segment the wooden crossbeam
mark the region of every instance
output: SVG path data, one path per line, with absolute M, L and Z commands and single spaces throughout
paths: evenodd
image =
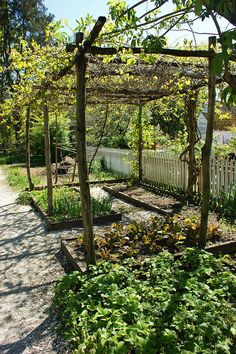
M 95 24 L 88 37 L 83 41 L 84 36 L 83 32 L 77 32 L 76 35 L 76 42 L 74 43 L 70 43 L 66 45 L 66 51 L 68 52 L 72 52 L 77 48 L 81 50 L 81 49 L 85 50 L 84 49 L 90 48 L 93 43 L 95 42 L 98 37 L 100 32 L 106 21 L 106 17 L 102 16 L 100 16 L 97 20 Z
M 83 45 L 84 48 L 89 48 L 95 42 L 98 37 L 100 32 L 106 21 L 106 17 L 102 16 L 100 16 L 96 22 L 88 37 L 84 42 Z
M 207 50 L 184 50 L 174 49 L 162 48 L 154 50 L 150 50 L 139 47 L 132 48 L 130 47 L 123 47 L 118 49 L 113 47 L 102 47 L 93 46 L 86 48 L 86 52 L 93 54 L 104 55 L 113 55 L 118 53 L 124 50 L 130 51 L 134 54 L 139 54 L 143 53 L 150 54 L 162 54 L 175 56 L 180 57 L 199 57 L 208 58 L 213 55 Z

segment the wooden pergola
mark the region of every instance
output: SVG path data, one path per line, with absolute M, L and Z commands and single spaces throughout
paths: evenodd
M 79 175 L 84 235 L 85 256 L 87 264 L 95 264 L 95 252 L 88 171 L 86 157 L 86 121 L 85 116 L 86 104 L 108 103 L 134 104 L 139 106 L 139 178 L 142 179 L 142 123 L 142 106 L 147 102 L 175 94 L 186 94 L 207 85 L 209 91 L 207 136 L 206 140 L 211 142 L 205 144 L 203 157 L 208 166 L 203 176 L 203 190 L 209 204 L 209 162 L 212 138 L 212 131 L 214 115 L 215 95 L 215 85 L 216 79 L 212 69 L 212 63 L 215 53 L 211 46 L 215 44 L 215 37 L 209 39 L 209 50 L 198 50 L 194 51 L 173 49 L 159 49 L 155 51 L 146 51 L 142 48 L 123 48 L 101 47 L 93 46 L 106 21 L 106 17 L 99 17 L 88 37 L 85 40 L 82 32 L 76 33 L 76 42 L 67 45 L 66 51 L 75 53 L 71 65 L 63 69 L 55 78 L 57 80 L 65 75 L 73 73 L 72 68 L 75 64 L 76 74 L 76 110 L 77 152 L 79 168 Z M 127 65 L 119 59 L 119 50 L 126 50 L 130 53 L 135 54 L 145 53 L 154 55 L 155 59 L 150 65 L 143 60 L 138 59 L 131 65 Z M 180 63 L 172 59 L 177 57 L 209 59 L 207 64 Z M 202 218 L 205 217 L 206 221 L 202 227 L 207 229 L 208 207 L 202 210 Z M 118 55 L 105 65 L 101 58 L 108 55 Z M 177 74 L 184 80 L 181 88 L 175 85 Z M 122 77 L 121 81 L 117 83 L 117 77 Z

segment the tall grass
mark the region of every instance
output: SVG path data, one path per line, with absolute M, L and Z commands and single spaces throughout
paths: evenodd
M 64 220 L 80 218 L 82 213 L 80 194 L 74 190 L 67 187 L 62 187 L 58 188 L 55 188 L 53 192 L 53 207 L 54 213 L 50 220 L 57 221 L 62 221 Z M 93 216 L 103 215 L 110 212 L 112 207 L 112 201 L 110 197 L 100 198 L 99 199 L 91 198 L 92 210 Z M 33 191 L 32 194 L 37 202 L 46 213 L 48 209 L 47 200 L 47 190 L 45 189 L 41 191 Z
M 26 170 L 21 167 L 10 166 L 6 168 L 4 168 L 5 175 L 6 173 L 7 180 L 10 186 L 14 189 L 19 191 L 22 190 L 27 189 L 25 188 L 29 187 L 28 180 L 26 173 Z M 32 179 L 34 184 L 36 185 L 40 183 L 40 177 L 34 176 Z

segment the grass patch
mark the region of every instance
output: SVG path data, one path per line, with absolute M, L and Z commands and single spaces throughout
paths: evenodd
M 26 169 L 23 168 L 18 166 L 9 166 L 3 169 L 6 175 L 9 185 L 14 189 L 19 191 L 28 188 L 28 179 L 26 173 Z M 41 178 L 37 176 L 35 176 L 32 178 L 34 185 L 40 184 Z
M 215 354 L 224 353 L 231 354 L 235 352 L 236 325 L 235 321 L 236 315 L 235 303 L 236 299 L 236 277 L 224 267 L 221 262 L 208 252 L 191 249 L 186 249 L 182 258 L 174 263 L 173 256 L 167 252 L 162 252 L 157 256 L 142 263 L 137 267 L 132 260 L 125 264 L 112 264 L 108 262 L 104 262 L 92 267 L 89 273 L 83 274 L 75 272 L 63 277 L 57 284 L 55 288 L 55 306 L 62 330 L 72 346 L 71 352 L 78 354 L 86 353 L 103 354 L 155 354 L 159 353 L 172 354 L 202 353 Z
M 93 161 L 93 163 L 91 167 L 91 175 L 90 180 L 96 179 L 99 180 L 103 180 L 116 179 L 121 178 L 121 175 L 116 172 L 112 171 L 109 171 L 106 167 L 104 160 L 103 159 L 99 161 Z
M 49 219 L 57 222 L 65 220 L 77 219 L 81 217 L 81 204 L 80 193 L 72 189 L 65 187 L 62 187 L 53 189 L 53 205 L 54 215 Z M 110 197 L 105 198 L 101 198 L 99 199 L 91 198 L 92 208 L 92 212 L 93 216 L 105 215 L 111 212 L 112 205 L 112 201 Z M 47 189 L 40 191 L 33 191 L 32 195 L 41 208 L 47 213 L 48 208 L 47 201 Z

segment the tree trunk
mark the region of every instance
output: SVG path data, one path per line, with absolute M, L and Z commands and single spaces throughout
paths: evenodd
M 77 151 L 79 170 L 80 193 L 81 197 L 82 215 L 83 221 L 84 237 L 85 257 L 87 265 L 96 263 L 95 252 L 92 215 L 90 192 L 88 175 L 88 171 L 86 157 L 86 126 L 85 121 L 86 99 L 86 80 L 85 76 L 86 70 L 86 58 L 83 52 L 75 57 L 77 80 L 77 94 L 76 113 L 77 127 L 76 131 L 77 145 Z
M 142 159 L 143 147 L 143 137 L 142 120 L 142 105 L 140 102 L 139 106 L 138 119 L 138 172 L 139 170 L 138 175 L 139 181 L 142 181 L 143 175 Z
M 30 140 L 29 136 L 30 126 L 30 104 L 27 108 L 26 117 L 26 167 L 28 180 L 29 186 L 30 191 L 34 189 L 34 185 L 31 178 L 30 165 Z
M 98 143 L 94 153 L 91 160 L 89 164 L 89 172 L 91 172 L 91 170 L 92 164 L 95 158 L 101 144 L 102 140 L 105 130 L 105 128 L 106 126 L 109 113 L 109 106 L 107 103 L 106 107 L 104 123 L 102 129 Z
M 213 127 L 215 111 L 215 82 L 216 78 L 213 69 L 213 58 L 209 58 L 209 69 L 208 92 L 208 102 L 207 125 L 205 143 L 202 149 L 202 171 L 203 191 L 203 195 L 201 213 L 200 236 L 199 242 L 199 246 L 204 248 L 206 244 L 206 240 L 208 224 L 209 205 L 210 199 L 210 160 L 212 143 L 213 133 Z M 212 51 L 214 50 L 210 47 L 216 45 L 216 37 L 209 37 L 209 50 Z
M 46 93 L 44 95 L 43 109 L 44 115 L 44 125 L 45 145 L 45 162 L 46 166 L 47 184 L 47 192 L 48 210 L 48 214 L 49 216 L 53 215 L 53 193 L 52 174 L 51 159 L 50 142 L 49 121 L 49 114 Z
M 57 114 L 56 112 L 55 121 L 56 126 L 56 130 L 55 134 L 56 132 L 55 147 L 55 184 L 57 184 L 58 180 L 58 123 Z
M 191 198 L 193 195 L 193 188 L 196 182 L 198 173 L 198 169 L 196 161 L 195 150 L 195 145 L 199 139 L 198 136 L 197 129 L 196 111 L 197 101 L 197 97 L 198 93 L 194 92 L 190 93 L 186 99 L 187 119 L 186 118 L 188 137 L 188 150 L 189 154 L 188 159 L 188 194 Z
M 74 181 L 76 172 L 76 168 L 78 161 L 78 157 L 76 152 L 75 161 L 75 162 L 73 170 L 72 179 L 72 184 Z

